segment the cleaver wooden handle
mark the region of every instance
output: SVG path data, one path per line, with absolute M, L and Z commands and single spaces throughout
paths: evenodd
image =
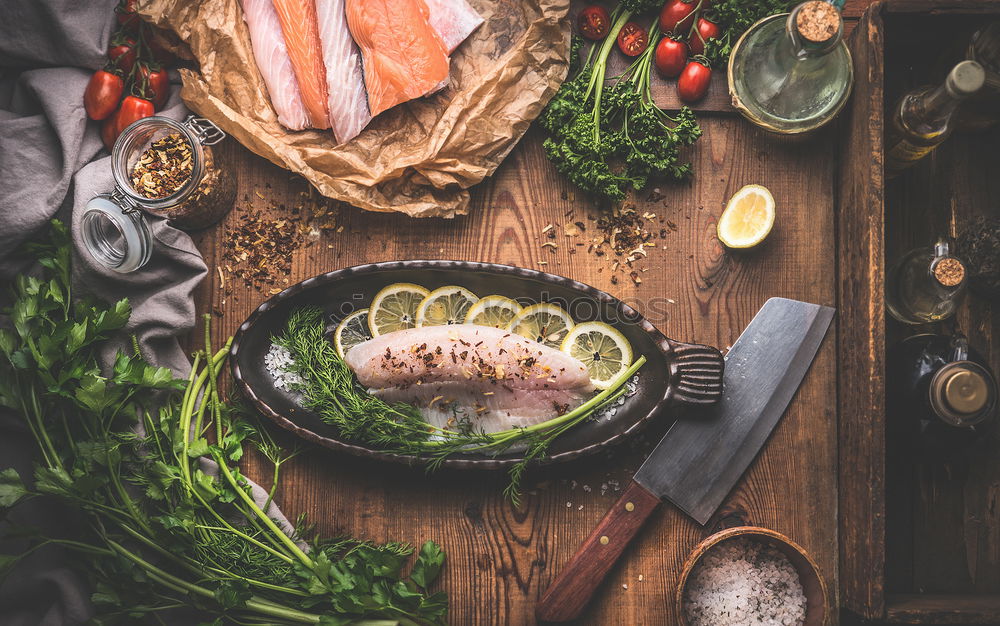
M 631 481 L 619 499 L 602 519 L 596 528 L 576 552 L 538 602 L 535 613 L 538 621 L 555 622 L 571 621 L 579 616 L 624 550 L 659 504 L 660 500 L 635 481 Z

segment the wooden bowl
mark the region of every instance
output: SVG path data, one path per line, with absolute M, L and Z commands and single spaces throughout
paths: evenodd
M 742 526 L 724 530 L 710 536 L 701 542 L 686 560 L 675 597 L 676 612 L 682 626 L 690 626 L 684 611 L 684 597 L 689 578 L 706 553 L 720 543 L 742 537 L 748 537 L 772 546 L 788 558 L 798 574 L 806 599 L 806 609 L 805 626 L 824 626 L 828 625 L 827 602 L 827 588 L 816 564 L 803 548 L 782 534 L 772 530 L 758 527 Z

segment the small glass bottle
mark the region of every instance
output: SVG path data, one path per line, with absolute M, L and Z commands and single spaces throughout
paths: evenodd
M 231 173 L 222 171 L 222 163 L 210 147 L 225 138 L 225 134 L 208 120 L 190 116 L 182 123 L 159 115 L 138 120 L 123 130 L 112 150 L 112 170 L 116 185 L 110 193 L 97 195 L 87 203 L 81 221 L 81 235 L 83 246 L 95 261 L 108 268 L 121 273 L 132 272 L 144 266 L 151 256 L 152 237 L 142 211 L 168 217 L 174 226 L 191 230 L 206 227 L 222 218 L 233 207 L 236 192 L 235 181 Z M 189 161 L 184 161 L 186 176 L 173 180 L 176 184 L 158 193 L 155 185 L 144 187 L 140 168 L 149 156 L 152 147 L 172 137 L 176 139 L 174 145 L 182 147 Z
M 933 248 L 928 247 L 913 249 L 889 269 L 886 279 L 886 304 L 888 312 L 896 319 L 903 323 L 914 324 L 930 323 L 946 319 L 954 314 L 959 299 L 964 290 L 967 273 L 963 262 L 951 254 L 948 242 L 940 239 Z
M 793 134 L 813 130 L 829 122 L 842 108 L 849 97 L 853 81 L 852 57 L 843 39 L 844 26 L 840 10 L 844 1 L 810 0 L 795 7 L 791 13 L 771 16 L 758 22 L 743 35 L 733 48 L 728 67 L 729 90 L 735 107 L 747 118 L 759 126 L 776 133 Z
M 985 70 L 985 82 L 984 87 L 964 103 L 958 115 L 958 130 L 970 132 L 986 130 L 1000 121 L 1000 20 L 994 20 L 976 31 L 972 36 L 966 51 L 966 58 L 978 62 Z
M 963 452 L 982 437 L 995 416 L 998 392 L 995 377 L 982 357 L 969 347 L 967 339 L 961 335 L 951 337 L 933 334 L 922 334 L 907 338 L 889 350 L 887 364 L 888 405 L 894 445 L 908 440 L 907 447 L 913 452 L 938 455 Z
M 963 61 L 953 68 L 942 85 L 919 88 L 903 96 L 894 108 L 885 144 L 885 167 L 887 175 L 893 176 L 913 165 L 946 140 L 953 128 L 952 118 L 960 103 L 984 87 L 985 73 L 982 66 L 974 61 Z

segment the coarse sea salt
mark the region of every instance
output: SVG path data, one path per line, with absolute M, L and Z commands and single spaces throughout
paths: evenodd
M 721 542 L 707 551 L 692 573 L 684 594 L 684 611 L 690 626 L 744 626 L 749 624 L 764 626 L 796 626 L 804 624 L 806 612 L 806 598 L 798 574 L 789 559 L 777 549 L 762 542 L 741 537 Z
M 301 384 L 305 381 L 299 375 L 290 369 L 295 362 L 290 352 L 282 346 L 273 343 L 264 358 L 265 367 L 273 379 L 275 388 L 282 390 L 292 391 L 292 386 Z

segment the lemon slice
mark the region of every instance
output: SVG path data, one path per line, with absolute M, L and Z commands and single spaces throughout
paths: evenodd
M 334 335 L 334 344 L 337 353 L 342 359 L 351 348 L 372 338 L 369 330 L 368 313 L 369 309 L 365 308 L 352 313 L 343 319 L 336 328 Z
M 512 319 L 509 328 L 514 333 L 554 348 L 559 348 L 568 332 L 576 324 L 567 312 L 561 308 L 552 304 L 543 303 L 533 305 L 525 308 Z
M 593 385 L 598 389 L 605 389 L 631 365 L 633 357 L 632 348 L 623 334 L 609 325 L 601 322 L 586 322 L 577 325 L 567 334 L 560 347 L 563 352 L 583 362 L 587 368 Z
M 491 295 L 482 298 L 470 308 L 465 319 L 465 323 L 502 328 L 507 328 L 513 318 L 523 310 L 522 306 L 514 300 L 500 295 Z
M 371 334 L 374 338 L 393 331 L 416 327 L 417 310 L 421 302 L 430 292 L 425 288 L 415 284 L 407 283 L 395 283 L 384 288 L 376 294 L 369 308 L 368 323 Z
M 474 294 L 465 288 L 457 286 L 445 286 L 432 291 L 422 300 L 417 309 L 416 322 L 416 327 L 459 324 L 464 323 L 468 311 L 480 299 Z
M 760 185 L 746 185 L 731 198 L 718 222 L 717 231 L 719 240 L 728 247 L 739 249 L 752 247 L 762 242 L 771 231 L 775 218 L 775 202 L 768 189 Z

